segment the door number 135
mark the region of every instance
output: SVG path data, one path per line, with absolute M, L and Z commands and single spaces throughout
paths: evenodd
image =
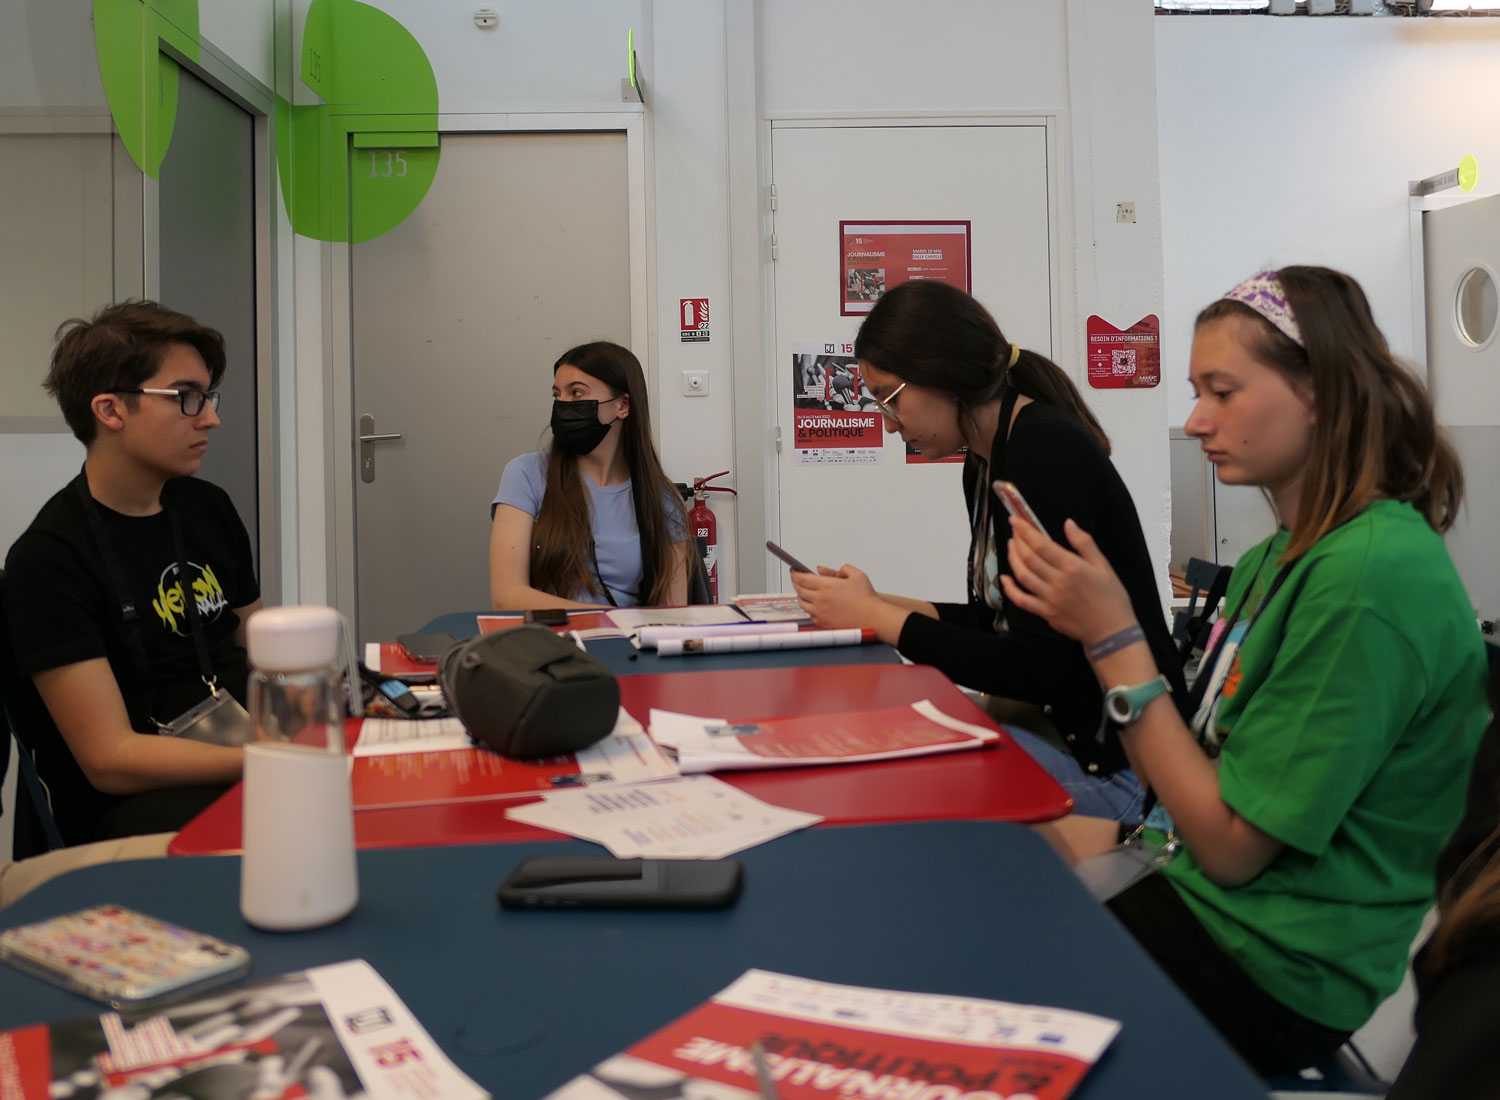
M 407 162 L 403 151 L 373 150 L 369 152 L 370 162 L 370 178 L 406 177 L 407 172 Z

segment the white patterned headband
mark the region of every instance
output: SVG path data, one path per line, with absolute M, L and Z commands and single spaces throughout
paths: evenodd
M 1275 271 L 1260 272 L 1239 284 L 1225 294 L 1224 298 L 1238 301 L 1248 306 L 1264 318 L 1296 344 L 1305 348 L 1297 321 Z

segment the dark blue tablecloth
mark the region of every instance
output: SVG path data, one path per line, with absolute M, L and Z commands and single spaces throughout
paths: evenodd
M 353 915 L 335 927 L 297 934 L 258 934 L 238 916 L 238 859 L 208 857 L 100 865 L 53 880 L 0 914 L 6 928 L 97 903 L 118 902 L 249 947 L 256 979 L 346 958 L 366 958 L 385 977 L 462 1069 L 503 1100 L 536 1097 L 700 1003 L 748 968 L 758 967 L 837 982 L 1035 1003 L 1098 1013 L 1124 1021 L 1123 1031 L 1077 1092 L 1078 1100 L 1265 1100 L 1259 1083 L 1108 914 L 1092 900 L 1040 839 L 1024 828 L 996 823 L 953 822 L 806 830 L 745 852 L 746 885 L 737 907 L 722 911 L 505 911 L 495 905 L 494 888 L 517 862 L 533 854 L 599 850 L 581 843 L 372 850 L 359 852 L 361 903 Z M 0 965 L 0 1027 L 89 1014 L 94 1004 Z
M 893 647 L 882 644 L 774 651 L 661 658 L 654 650 L 638 650 L 626 640 L 617 637 L 586 640 L 587 651 L 597 657 L 616 675 L 663 672 L 753 669 L 812 666 L 899 663 L 900 659 Z M 446 633 L 460 639 L 477 634 L 477 615 L 490 612 L 451 612 L 436 618 L 421 628 L 422 633 Z

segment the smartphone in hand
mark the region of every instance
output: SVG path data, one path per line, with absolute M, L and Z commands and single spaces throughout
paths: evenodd
M 993 489 L 1011 516 L 1024 518 L 1039 532 L 1051 542 L 1051 536 L 1022 494 L 1012 481 L 996 480 L 993 484 Z
M 793 570 L 811 574 L 815 574 L 815 570 L 808 567 L 771 540 L 766 540 L 766 549 L 785 563 Z

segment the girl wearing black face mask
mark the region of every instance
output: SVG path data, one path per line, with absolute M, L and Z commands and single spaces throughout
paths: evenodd
M 605 341 L 570 348 L 554 365 L 551 448 L 520 456 L 507 463 L 493 504 L 490 555 L 491 602 L 496 609 L 571 608 L 685 604 L 687 597 L 687 555 L 691 550 L 681 498 L 663 473 L 650 434 L 646 386 L 640 363 L 628 349 Z

